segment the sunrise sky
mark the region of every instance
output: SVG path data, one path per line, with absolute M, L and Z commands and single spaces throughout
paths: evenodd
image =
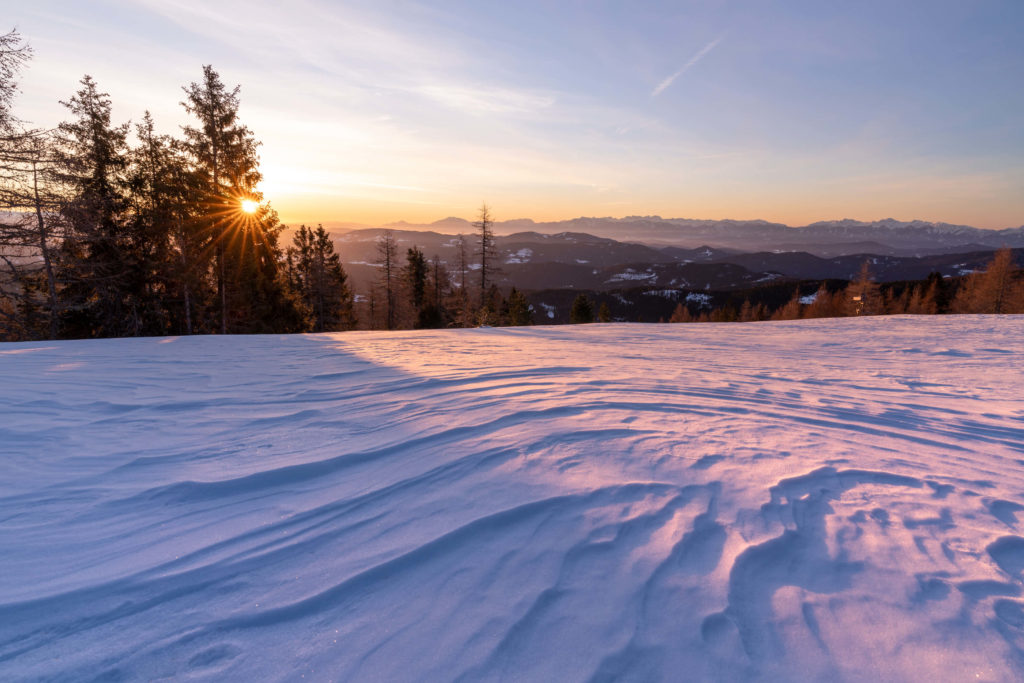
M 66 116 L 58 101 L 69 97 L 87 72 L 111 95 L 119 120 L 138 120 L 148 107 L 166 133 L 185 122 L 180 86 L 199 78 L 202 64 L 213 64 L 226 83 L 242 85 L 242 117 L 262 143 L 263 192 L 285 221 L 427 222 L 451 215 L 470 217 L 485 199 L 499 218 L 563 219 L 583 215 L 769 219 L 796 225 L 824 219 L 926 219 L 997 228 L 1024 225 L 1024 3 L 1019 0 L 943 0 L 604 2 L 587 0 L 399 2 L 116 0 L 101 2 L 0 0 L 3 32 L 16 27 L 36 51 L 22 81 L 15 113 L 37 125 L 52 126 Z

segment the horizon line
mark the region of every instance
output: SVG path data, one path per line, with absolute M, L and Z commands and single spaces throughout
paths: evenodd
M 988 232 L 1001 232 L 1009 230 L 1024 230 L 1024 223 L 998 228 L 984 228 L 962 223 L 952 223 L 939 220 L 916 219 L 904 220 L 890 216 L 876 219 L 862 219 L 846 217 L 834 219 L 823 219 L 799 225 L 759 218 L 711 218 L 665 217 L 655 215 L 597 216 L 580 215 L 569 218 L 550 220 L 539 220 L 527 217 L 520 217 L 493 221 L 495 224 L 528 223 L 537 225 L 567 223 L 580 220 L 605 220 L 625 222 L 631 220 L 648 220 L 668 223 L 680 221 L 695 222 L 703 222 L 760 223 L 781 226 L 796 230 L 822 224 L 851 222 L 867 225 L 890 222 L 906 225 L 919 224 L 953 226 Z M 459 216 L 450 215 L 428 222 L 417 222 L 400 219 L 376 224 L 353 220 L 338 219 L 296 220 L 281 218 L 281 224 L 287 227 L 291 225 L 326 224 L 347 224 L 360 227 L 352 229 L 376 229 L 402 226 L 417 227 L 430 227 L 450 221 L 460 221 L 471 225 L 475 221 Z

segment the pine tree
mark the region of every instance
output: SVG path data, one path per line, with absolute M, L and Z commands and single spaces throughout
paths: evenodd
M 917 315 L 922 314 L 923 304 L 923 294 L 924 286 L 920 284 L 913 286 L 911 294 L 908 300 L 906 312 L 909 314 Z
M 376 283 L 371 283 L 367 297 L 368 318 L 366 322 L 367 329 L 374 330 L 379 329 L 379 323 L 378 318 L 380 314 L 379 298 L 379 285 Z
M 1002 248 L 996 252 L 993 259 L 983 272 L 970 274 L 962 284 L 953 302 L 953 310 L 958 313 L 974 313 L 997 314 L 1014 312 L 1018 286 L 1014 276 L 1013 252 L 1008 248 Z
M 193 291 L 200 287 L 187 268 L 194 246 L 195 209 L 200 196 L 196 177 L 191 171 L 179 147 L 171 137 L 157 133 L 153 119 L 147 110 L 141 123 L 136 125 L 137 146 L 129 152 L 128 177 L 132 249 L 139 259 L 132 287 L 140 303 L 140 334 L 158 335 L 174 331 L 190 334 L 192 330 Z M 181 296 L 180 308 L 170 304 Z
M 87 74 L 80 82 L 82 86 L 72 98 L 62 103 L 73 115 L 75 119 L 59 124 L 56 157 L 56 175 L 66 192 L 62 214 L 68 225 L 69 234 L 63 245 L 62 253 L 68 285 L 63 292 L 65 299 L 65 327 L 72 336 L 120 336 L 139 333 L 138 304 L 134 289 L 139 280 L 140 256 L 134 248 L 127 224 L 127 146 L 128 124 L 114 126 L 111 122 L 111 102 L 107 93 L 100 92 L 95 81 Z
M 222 334 L 228 333 L 233 299 L 242 298 L 233 305 L 249 309 L 256 302 L 243 300 L 246 295 L 259 295 L 252 287 L 245 287 L 245 293 L 238 287 L 240 274 L 261 271 L 260 262 L 266 263 L 265 252 L 273 242 L 276 246 L 276 235 L 270 236 L 278 227 L 275 214 L 262 210 L 258 216 L 246 216 L 239 205 L 244 200 L 259 202 L 263 198 L 254 189 L 261 178 L 256 151 L 258 144 L 250 130 L 240 123 L 238 116 L 240 87 L 228 89 L 212 66 L 204 65 L 202 80 L 183 88 L 186 98 L 182 103 L 186 111 L 198 120 L 198 127 L 188 126 L 183 129 L 194 164 L 203 176 L 206 195 L 204 202 L 203 221 L 207 239 L 206 247 L 212 247 L 219 305 L 219 327 Z M 235 315 L 244 324 L 244 313 Z
M 678 303 L 675 308 L 669 320 L 670 323 L 686 323 L 693 322 L 694 319 L 685 303 Z
M 735 308 L 731 305 L 727 305 L 711 311 L 710 320 L 713 322 L 736 322 L 739 317 Z
M 318 262 L 324 270 L 323 285 L 316 290 L 317 296 L 323 298 L 325 314 L 322 322 L 324 330 L 334 331 L 355 329 L 354 298 L 348 285 L 348 276 L 341 264 L 340 255 L 335 251 L 333 242 L 321 224 L 317 226 L 314 244 Z
M 898 315 L 907 313 L 909 308 L 909 302 L 911 294 L 911 287 L 907 286 L 897 295 L 894 288 L 890 287 L 885 293 L 883 297 L 883 309 L 886 315 Z
M 479 260 L 481 305 L 483 306 L 493 277 L 497 272 L 497 256 L 493 226 L 493 220 L 488 206 L 484 203 L 480 207 L 478 220 L 474 224 L 478 231 L 479 246 L 477 253 Z
M 450 279 L 446 268 L 436 254 L 428 264 L 428 280 L 426 290 L 426 302 L 419 315 L 417 326 L 424 329 L 444 327 L 448 321 L 448 314 L 445 302 L 450 286 Z
M 414 246 L 407 250 L 406 264 L 402 269 L 402 278 L 409 296 L 409 305 L 411 309 L 415 328 L 421 328 L 423 310 L 426 304 L 428 265 L 422 250 Z
M 771 319 L 779 321 L 796 320 L 801 317 L 802 305 L 800 302 L 801 297 L 799 287 L 797 287 L 792 298 L 782 307 L 773 314 Z
M 468 288 L 467 276 L 469 268 L 469 256 L 465 236 L 460 233 L 456 238 L 456 255 L 459 281 L 459 286 L 453 297 L 452 307 L 456 312 L 456 324 L 460 327 L 468 327 L 474 324 L 474 314 Z
M 594 320 L 594 316 L 592 304 L 584 294 L 579 294 L 574 300 L 570 312 L 570 323 L 575 324 L 581 324 L 592 323 Z
M 498 326 L 506 323 L 501 313 L 506 310 L 505 301 L 500 291 L 496 285 L 491 284 L 485 294 L 480 307 L 477 313 L 477 325 L 482 326 Z
M 391 330 L 396 328 L 396 290 L 398 282 L 397 244 L 391 230 L 385 230 L 377 239 L 377 264 L 380 268 L 379 283 L 383 290 L 383 301 L 386 329 Z
M 293 246 L 287 251 L 288 276 L 289 286 L 298 293 L 312 320 L 312 330 L 319 332 L 351 329 L 354 325 L 353 299 L 347 284 L 347 277 L 329 235 L 320 224 L 315 230 L 302 225 L 293 235 Z
M 873 279 L 870 269 L 869 261 L 865 260 L 857 277 L 846 289 L 846 303 L 848 315 L 856 316 L 863 315 L 878 315 L 883 313 L 882 300 L 878 284 Z
M 507 302 L 507 323 L 512 326 L 524 326 L 533 324 L 531 309 L 528 301 L 523 293 L 513 287 L 510 292 Z
M 846 306 L 843 292 L 833 293 L 830 292 L 825 282 L 822 282 L 814 297 L 814 301 L 805 307 L 803 314 L 803 318 L 822 318 L 841 317 L 846 315 Z
M 598 312 L 598 321 L 602 323 L 606 323 L 611 322 L 611 313 L 607 303 L 603 301 L 599 307 Z

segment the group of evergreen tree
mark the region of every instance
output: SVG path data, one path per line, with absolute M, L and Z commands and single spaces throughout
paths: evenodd
M 347 329 L 353 326 L 352 300 L 338 255 L 324 229 L 299 228 L 289 249 L 279 244 L 283 226 L 256 188 L 261 178 L 255 135 L 239 120 L 239 87 L 228 88 L 211 66 L 203 67 L 201 78 L 185 87 L 182 105 L 192 119 L 180 138 L 159 133 L 148 111 L 136 125 L 113 122 L 111 99 L 88 74 L 81 79 L 79 89 L 63 103 L 69 118 L 51 131 L 31 127 L 14 117 L 12 103 L 20 71 L 32 53 L 15 31 L 0 36 L 0 232 L 0 339 L 74 338 L 173 334 L 286 332 Z
M 520 326 L 533 324 L 533 311 L 525 295 L 514 287 L 505 295 L 494 280 L 500 273 L 490 208 L 485 203 L 480 209 L 476 235 L 475 262 L 471 257 L 469 239 L 461 234 L 456 237 L 455 273 L 436 255 L 429 259 L 417 245 L 407 248 L 403 261 L 393 233 L 386 229 L 377 239 L 377 265 L 379 274 L 366 299 L 364 326 L 373 329 L 417 329 L 486 326 Z
M 668 322 L 747 322 L 763 320 L 787 320 L 854 316 L 911 314 L 922 315 L 957 313 L 1024 314 L 1024 270 L 1015 268 L 1012 250 L 1004 248 L 997 251 L 986 269 L 960 278 L 944 278 L 940 273 L 932 273 L 925 281 L 879 284 L 873 280 L 869 264 L 865 262 L 856 278 L 844 287 L 833 288 L 823 282 L 813 295 L 803 296 L 799 286 L 789 301 L 772 311 L 762 303 L 753 304 L 747 299 L 738 309 L 731 305 L 695 312 L 682 303 L 677 305 Z

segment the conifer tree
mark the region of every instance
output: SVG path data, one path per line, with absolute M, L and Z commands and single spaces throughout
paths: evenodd
M 936 312 L 941 314 L 950 312 L 953 298 L 953 292 L 950 282 L 938 272 L 933 272 L 928 275 L 927 281 L 929 285 L 928 292 L 935 304 Z
M 603 301 L 599 307 L 598 312 L 598 321 L 602 323 L 606 323 L 611 322 L 611 313 L 607 303 Z
M 581 293 L 574 300 L 570 312 L 570 323 L 575 324 L 581 324 L 592 323 L 594 320 L 594 316 L 592 304 L 586 296 Z
M 843 292 L 835 293 L 831 293 L 828 288 L 825 282 L 822 282 L 814 297 L 813 302 L 806 306 L 803 312 L 803 318 L 818 318 L 839 317 L 845 315 L 845 304 L 842 296 Z
M 792 297 L 784 306 L 780 308 L 773 314 L 772 319 L 781 321 L 790 320 L 798 320 L 801 316 L 802 308 L 800 290 L 798 286 Z
M 914 315 L 929 314 L 934 314 L 936 310 L 926 310 L 929 308 L 934 309 L 934 299 L 932 299 L 930 308 L 926 303 L 926 294 L 928 287 L 928 283 L 920 283 L 914 287 L 911 295 L 908 301 L 906 313 Z
M 396 328 L 396 289 L 398 282 L 397 244 L 393 234 L 390 230 L 386 230 L 377 238 L 377 264 L 380 268 L 379 284 L 383 291 L 383 304 L 386 329 L 391 330 Z
M 232 299 L 242 295 L 237 286 L 238 278 L 243 271 L 250 273 L 260 270 L 257 261 L 265 261 L 263 251 L 277 240 L 268 235 L 277 229 L 276 216 L 269 212 L 253 217 L 243 216 L 239 202 L 246 200 L 258 202 L 261 198 L 254 188 L 261 178 L 256 151 L 258 144 L 250 130 L 238 120 L 240 86 L 228 90 L 212 66 L 204 65 L 202 80 L 183 88 L 186 98 L 182 103 L 185 111 L 196 118 L 199 126 L 186 126 L 183 130 L 193 162 L 203 177 L 205 189 L 203 220 L 208 247 L 212 247 L 219 308 L 219 327 L 222 334 L 228 333 Z M 238 301 L 237 305 L 244 307 L 254 302 Z
M 998 314 L 1015 312 L 1018 286 L 1014 276 L 1013 252 L 1008 248 L 1002 248 L 996 252 L 993 259 L 983 272 L 972 274 L 965 279 L 953 302 L 953 311 L 959 313 L 977 313 Z
M 502 313 L 506 310 L 505 301 L 500 291 L 496 285 L 491 284 L 483 298 L 481 306 L 477 313 L 477 325 L 484 326 L 497 326 L 505 323 Z
M 447 268 L 438 255 L 435 255 L 429 263 L 428 302 L 421 314 L 420 323 L 422 328 L 435 328 L 444 327 L 449 320 L 447 307 L 445 303 L 450 287 L 450 278 Z
M 883 309 L 886 315 L 898 315 L 906 313 L 909 307 L 909 302 L 911 294 L 911 287 L 907 286 L 897 295 L 894 286 L 887 289 L 883 296 Z
M 506 318 L 508 325 L 515 326 L 524 326 L 533 324 L 532 315 L 529 303 L 524 294 L 520 291 L 513 287 L 506 302 L 507 310 Z
M 878 315 L 883 312 L 882 301 L 878 284 L 873 279 L 870 269 L 869 261 L 865 260 L 857 277 L 846 289 L 846 303 L 848 315 Z
M 128 124 L 114 126 L 111 122 L 111 102 L 107 93 L 101 92 L 93 79 L 87 75 L 80 81 L 82 87 L 67 101 L 61 102 L 75 118 L 59 124 L 56 157 L 56 176 L 66 192 L 62 214 L 70 229 L 62 251 L 68 285 L 63 292 L 67 301 L 65 320 L 68 332 L 73 336 L 122 336 L 139 332 L 139 304 L 134 287 L 138 283 L 141 258 L 135 249 L 127 225 L 127 146 Z
M 241 215 L 236 221 L 234 229 L 236 233 L 228 244 L 225 260 L 229 267 L 228 291 L 230 311 L 229 330 L 237 333 L 254 334 L 298 332 L 306 329 L 306 319 L 299 299 L 288 287 L 286 274 L 283 269 L 283 250 L 279 244 L 280 235 L 283 230 L 276 213 L 270 207 L 262 205 L 253 215 Z
M 467 274 L 469 266 L 467 248 L 465 237 L 460 233 L 456 238 L 457 263 L 459 276 L 460 289 L 465 292 L 468 291 L 467 286 Z
M 302 224 L 293 235 L 293 246 L 288 249 L 287 255 L 289 284 L 299 295 L 311 317 L 313 331 L 321 332 L 351 329 L 354 325 L 353 299 L 347 284 L 347 277 L 329 235 L 321 224 L 314 230 Z
M 670 323 L 686 323 L 693 322 L 693 317 L 685 303 L 680 302 L 676 306 L 669 320 Z
M 492 278 L 497 272 L 497 254 L 493 229 L 493 220 L 488 206 L 484 202 L 479 211 L 478 219 L 474 224 L 478 231 L 479 244 L 477 253 L 479 260 L 481 306 L 485 305 L 484 301 L 487 297 Z
M 736 322 L 739 318 L 738 313 L 734 307 L 730 304 L 711 311 L 710 318 L 711 322 Z
M 130 150 L 128 173 L 130 215 L 130 238 L 133 250 L 139 259 L 134 275 L 140 280 L 134 284 L 141 306 L 140 328 L 137 333 L 156 335 L 172 331 L 190 334 L 192 329 L 193 292 L 200 287 L 187 267 L 194 249 L 194 218 L 200 196 L 196 179 L 173 138 L 157 133 L 153 119 L 147 110 L 141 123 L 136 125 L 137 146 Z M 170 304 L 180 296 L 180 307 Z
M 414 245 L 407 250 L 406 263 L 402 270 L 402 278 L 409 296 L 408 304 L 411 308 L 414 328 L 421 328 L 423 323 L 422 316 L 426 302 L 427 288 L 428 266 L 426 259 L 422 251 Z
M 470 264 L 469 259 L 469 247 L 463 233 L 456 236 L 455 253 L 456 281 L 459 285 L 453 288 L 449 308 L 453 311 L 454 323 L 459 327 L 470 327 L 476 322 L 469 290 L 468 273 Z

